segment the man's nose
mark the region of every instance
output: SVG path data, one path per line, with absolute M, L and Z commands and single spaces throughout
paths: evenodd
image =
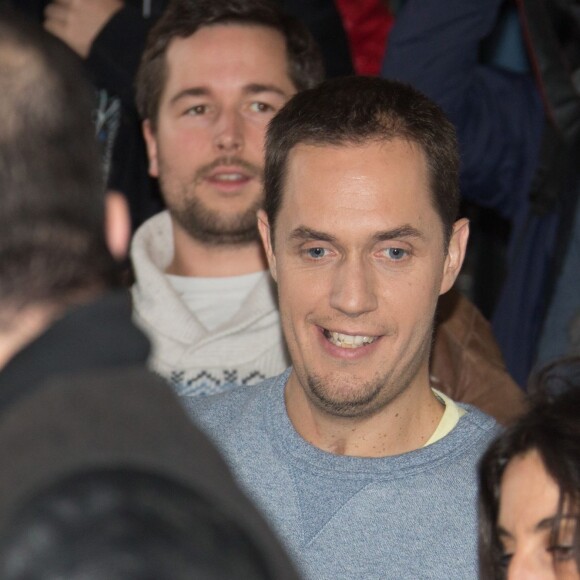
M 243 149 L 244 141 L 244 122 L 240 114 L 236 111 L 222 111 L 216 122 L 215 126 L 214 147 L 221 153 L 237 153 Z
M 535 551 L 516 550 L 510 561 L 507 573 L 507 580 L 555 580 L 556 577 L 554 573 L 552 556 L 547 551 L 540 555 Z
M 330 303 L 333 308 L 350 317 L 355 317 L 376 310 L 378 303 L 376 286 L 377 282 L 375 274 L 372 270 L 371 266 L 359 258 L 349 258 L 337 266 L 333 276 Z

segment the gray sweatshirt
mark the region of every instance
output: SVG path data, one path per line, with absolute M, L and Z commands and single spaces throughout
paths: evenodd
M 312 446 L 298 435 L 287 416 L 284 401 L 284 388 L 288 377 L 287 373 L 258 385 L 203 399 L 183 399 L 185 406 L 221 449 L 242 486 L 262 510 L 281 537 L 306 577 L 312 580 L 363 579 L 419 579 L 462 580 L 477 579 L 477 494 L 476 467 L 478 459 L 498 430 L 494 420 L 470 406 L 450 433 L 430 446 L 401 455 L 381 458 L 362 458 L 333 455 Z

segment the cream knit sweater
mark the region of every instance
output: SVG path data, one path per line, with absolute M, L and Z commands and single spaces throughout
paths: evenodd
M 282 372 L 288 364 L 272 282 L 267 271 L 232 319 L 209 333 L 172 287 L 164 273 L 173 256 L 173 242 L 170 216 L 166 210 L 148 220 L 137 231 L 132 242 L 131 255 L 137 283 L 132 288 L 135 322 L 149 337 L 153 346 L 150 364 L 152 369 L 167 379 L 179 395 L 195 396 L 223 392 L 236 386 L 254 384 Z

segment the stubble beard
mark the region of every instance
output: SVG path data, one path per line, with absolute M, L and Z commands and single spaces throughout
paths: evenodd
M 226 217 L 221 213 L 208 207 L 199 197 L 196 190 L 208 175 L 217 167 L 232 165 L 243 168 L 245 172 L 255 178 L 261 184 L 263 180 L 263 173 L 262 169 L 244 160 L 234 157 L 222 157 L 198 169 L 192 179 L 186 182 L 172 178 L 171 172 L 162 166 L 160 171 L 159 180 L 164 199 L 171 215 L 189 236 L 206 245 L 216 246 L 231 245 L 245 245 L 259 241 L 256 213 L 263 206 L 263 193 L 248 209 Z
M 411 358 L 401 369 L 395 368 L 383 373 L 376 373 L 374 377 L 365 381 L 361 378 L 354 375 L 346 379 L 330 374 L 326 376 L 321 376 L 315 373 L 308 373 L 306 377 L 309 397 L 315 404 L 319 408 L 329 415 L 344 418 L 362 418 L 371 416 L 383 409 L 409 388 L 428 356 L 431 348 L 433 333 L 432 329 Z M 349 392 L 349 397 L 343 394 Z

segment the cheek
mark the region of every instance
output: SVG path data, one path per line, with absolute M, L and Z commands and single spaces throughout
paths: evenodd
M 197 128 L 183 128 L 176 132 L 173 144 L 174 153 L 177 158 L 187 158 L 191 164 L 191 160 L 196 158 L 190 156 L 194 155 L 199 155 L 203 150 L 208 148 L 211 143 L 211 136 L 208 131 Z
M 378 282 L 379 291 L 384 303 L 388 303 L 397 313 L 409 317 L 424 318 L 426 314 L 434 311 L 439 295 L 439 290 L 441 277 L 435 275 L 434 271 L 417 271 L 395 273 L 381 276 Z
M 211 137 L 207 131 L 200 128 L 189 127 L 185 124 L 176 124 L 159 131 L 159 147 L 165 158 L 169 158 L 172 164 L 187 162 L 190 166 L 193 160 L 205 149 L 211 144 Z
M 277 269 L 278 285 L 281 303 L 291 305 L 292 310 L 303 314 L 315 307 L 320 308 L 329 303 L 329 297 L 331 290 L 331 273 L 322 271 L 315 268 L 305 268 L 292 263 L 292 260 L 277 260 Z
M 262 166 L 264 162 L 264 149 L 267 124 L 262 124 L 255 122 L 248 122 L 245 124 L 244 145 L 244 150 L 249 153 L 252 160 Z
M 327 306 L 329 301 L 327 290 L 323 282 L 316 277 L 305 275 L 304 270 L 284 268 L 284 264 L 278 261 L 277 266 L 277 279 L 279 302 L 279 307 L 283 321 L 284 329 L 287 334 L 297 335 L 303 332 L 312 313 L 323 311 Z

